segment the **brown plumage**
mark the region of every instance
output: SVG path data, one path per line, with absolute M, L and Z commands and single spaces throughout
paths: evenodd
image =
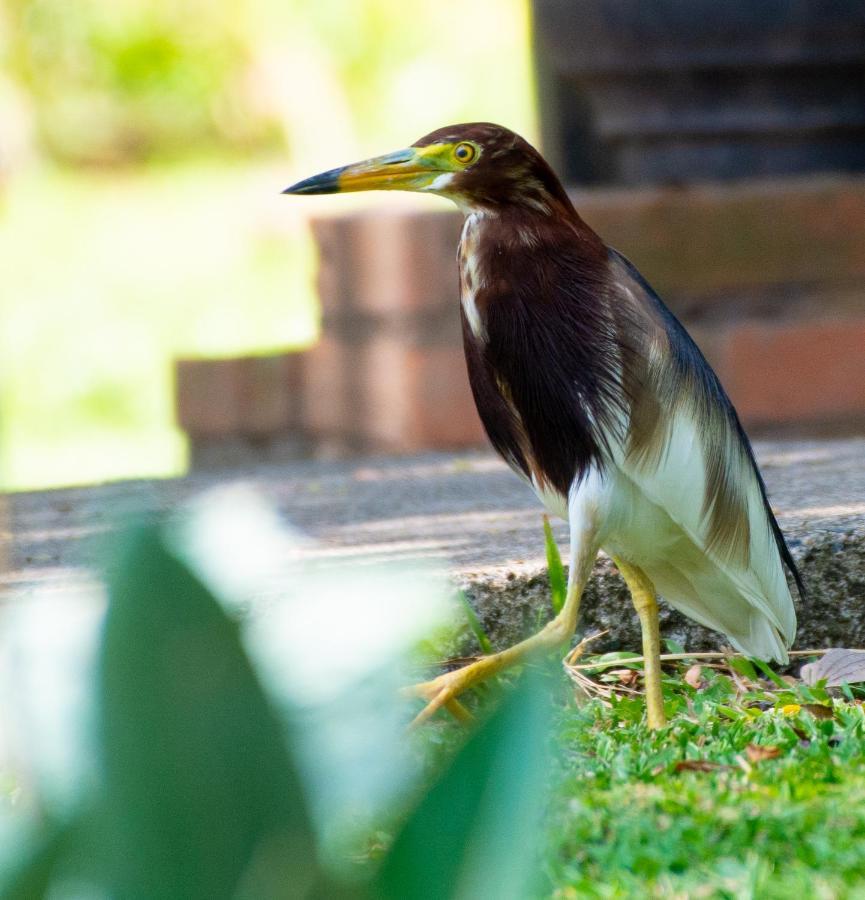
M 609 248 L 579 216 L 562 185 L 538 152 L 519 136 L 497 125 L 477 123 L 442 128 L 424 137 L 407 150 L 311 178 L 288 190 L 298 193 L 379 188 L 431 191 L 452 199 L 467 215 L 459 246 L 462 327 L 469 379 L 481 419 L 495 449 L 535 490 L 549 509 L 569 519 L 571 528 L 569 599 L 562 616 L 548 627 L 556 640 L 574 624 L 582 587 L 599 547 L 615 558 L 631 588 L 644 628 L 651 725 L 663 722 L 657 666 L 657 618 L 654 590 L 698 621 L 724 632 L 736 645 L 754 655 L 783 660 L 795 632 L 795 616 L 782 561 L 801 588 L 801 580 L 771 509 L 748 441 L 719 380 L 687 333 L 635 268 L 618 252 Z M 468 674 L 424 686 L 433 710 L 481 675 Z M 550 644 L 546 631 L 537 636 L 538 646 Z

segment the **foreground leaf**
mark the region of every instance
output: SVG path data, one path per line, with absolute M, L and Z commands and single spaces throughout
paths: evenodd
M 492 717 L 471 738 L 437 784 L 425 796 L 400 833 L 377 879 L 374 896 L 395 900 L 413 897 L 435 900 L 457 898 L 494 897 L 498 900 L 519 900 L 529 895 L 538 839 L 541 829 L 540 813 L 545 800 L 550 705 L 549 687 L 540 677 L 527 675 Z
M 166 550 L 156 529 L 135 534 L 112 580 L 100 672 L 101 740 L 105 790 L 105 846 L 111 862 L 111 895 L 129 898 L 215 898 L 243 896 L 294 897 L 306 895 L 316 875 L 311 834 L 299 784 L 277 721 L 241 647 L 237 626 L 190 571 Z

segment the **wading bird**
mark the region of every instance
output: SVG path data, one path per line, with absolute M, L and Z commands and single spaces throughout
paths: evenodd
M 647 716 L 651 729 L 665 725 L 661 682 L 657 592 L 685 615 L 724 634 L 736 648 L 751 656 L 785 662 L 797 627 L 785 565 L 802 595 L 802 582 L 772 511 L 746 435 L 718 379 L 689 335 L 627 258 L 605 245 L 579 216 L 554 172 L 533 147 L 515 133 L 491 123 L 453 125 L 433 132 L 406 149 L 320 174 L 293 185 L 284 192 L 303 195 L 378 189 L 435 193 L 454 201 L 465 216 L 458 254 L 464 346 L 470 383 L 481 420 L 495 449 L 534 490 L 548 510 L 567 519 L 570 531 L 569 578 L 564 608 L 540 632 L 512 647 L 415 687 L 428 702 L 419 721 L 446 705 L 459 710 L 455 697 L 477 682 L 529 657 L 564 645 L 575 631 L 581 595 L 599 549 L 611 556 L 629 588 L 642 628 Z

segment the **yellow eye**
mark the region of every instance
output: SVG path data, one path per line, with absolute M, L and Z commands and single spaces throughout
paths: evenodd
M 455 158 L 461 163 L 465 165 L 473 161 L 477 154 L 476 148 L 472 144 L 466 143 L 460 143 L 455 148 L 453 152 Z

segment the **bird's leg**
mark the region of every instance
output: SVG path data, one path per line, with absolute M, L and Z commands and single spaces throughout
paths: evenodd
M 563 608 L 557 616 L 545 625 L 542 630 L 517 644 L 502 651 L 482 657 L 471 664 L 439 676 L 433 680 L 415 685 L 405 690 L 406 695 L 422 697 L 427 700 L 427 704 L 415 718 L 411 725 L 421 724 L 439 709 L 445 707 L 451 710 L 457 696 L 474 685 L 504 670 L 562 646 L 571 638 L 576 628 L 580 602 L 586 577 L 571 578 Z
M 640 619 L 644 661 L 644 679 L 648 724 L 651 729 L 663 728 L 666 723 L 661 682 L 659 621 L 658 616 L 658 608 L 654 586 L 642 570 L 613 556 L 614 561 L 629 588 L 634 606 Z
M 427 704 L 415 718 L 412 725 L 421 724 L 442 707 L 452 707 L 452 701 L 468 688 L 506 669 L 560 647 L 571 639 L 576 627 L 582 594 L 598 551 L 597 532 L 604 483 L 600 473 L 591 470 L 572 487 L 568 497 L 568 519 L 570 527 L 570 544 L 568 586 L 564 605 L 559 613 L 538 633 L 503 651 L 482 657 L 469 665 L 407 689 L 406 694 L 427 699 Z

